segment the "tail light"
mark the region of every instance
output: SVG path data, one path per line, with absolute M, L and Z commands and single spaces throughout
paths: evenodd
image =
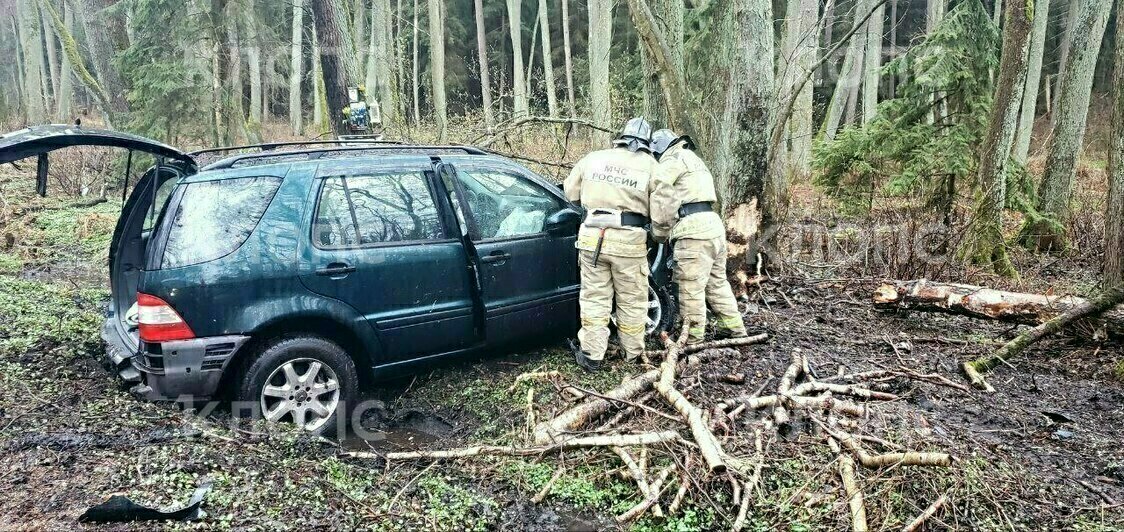
M 138 292 L 137 296 L 138 312 L 138 326 L 140 339 L 145 342 L 154 343 L 167 341 L 191 339 L 195 337 L 193 331 L 176 311 L 167 303 L 158 297 Z

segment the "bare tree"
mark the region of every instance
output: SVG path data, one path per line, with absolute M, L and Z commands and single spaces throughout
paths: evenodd
M 59 74 L 59 88 L 56 98 L 56 122 L 65 123 L 70 122 L 71 108 L 73 97 L 73 70 L 69 56 L 64 49 L 62 56 Z M 73 35 L 74 21 L 74 8 L 67 5 L 63 17 L 63 25 L 67 33 Z
M 43 42 L 45 46 L 46 56 L 47 61 L 43 73 L 49 76 L 49 83 L 43 86 L 50 89 L 50 97 L 54 99 L 56 105 L 60 87 L 59 86 L 60 81 L 59 78 L 60 64 L 56 42 L 52 34 L 49 30 L 50 26 L 45 9 L 39 9 L 39 20 L 42 31 Z M 52 101 L 48 98 L 48 102 Z
M 351 38 L 343 8 L 339 0 L 311 0 L 312 11 L 318 39 L 320 63 L 324 81 L 325 101 L 328 111 L 328 121 L 332 131 L 339 133 L 343 132 L 342 123 L 336 115 L 349 105 L 347 89 L 358 79 L 357 64 Z
M 251 129 L 257 129 L 260 137 L 260 129 L 263 118 L 263 77 L 261 55 L 261 38 L 256 17 L 256 0 L 249 0 L 244 7 L 240 9 L 245 29 L 246 57 L 248 68 L 250 95 L 249 124 Z
M 1053 99 L 1050 103 L 1050 109 L 1057 109 L 1063 89 L 1063 81 L 1065 77 L 1065 71 L 1069 62 L 1069 58 L 1075 36 L 1073 29 L 1078 25 L 1081 14 L 1082 1 L 1071 1 L 1067 3 L 1069 8 L 1063 22 L 1062 34 L 1057 48 L 1058 66 L 1054 82 Z M 1052 127 L 1056 123 L 1057 115 L 1052 113 L 1050 118 Z
M 609 83 L 609 64 L 612 33 L 612 0 L 588 0 L 589 24 L 588 55 L 590 82 L 591 116 L 595 124 L 603 128 L 611 128 L 611 113 Z M 608 134 L 594 131 L 594 137 L 603 142 L 608 140 Z
M 1109 149 L 1108 182 L 1105 223 L 1105 263 L 1104 268 L 1105 286 L 1109 288 L 1121 285 L 1124 281 L 1124 18 L 1118 9 L 1115 30 L 1116 37 L 1112 100 L 1113 107 L 1111 144 Z
M 684 2 L 676 0 L 650 0 L 651 11 L 654 16 L 654 26 L 662 37 L 662 41 L 668 52 L 671 71 L 668 75 L 674 75 L 681 79 L 685 77 L 683 52 L 684 42 Z M 658 123 L 667 123 L 670 119 L 660 79 L 662 67 L 647 51 L 647 46 L 641 46 L 641 62 L 644 70 L 643 89 L 645 116 Z
M 483 111 L 486 130 L 490 133 L 494 130 L 495 122 L 492 106 L 492 100 L 489 62 L 486 47 L 486 38 L 482 0 L 474 0 L 475 22 L 477 46 L 477 54 L 480 72 L 481 87 Z
M 507 6 L 509 26 L 509 34 L 512 47 L 513 69 L 512 67 L 513 103 L 514 115 L 519 116 L 528 114 L 528 101 L 527 90 L 523 76 L 525 71 L 523 57 L 521 30 L 522 23 L 521 14 L 521 0 L 507 0 Z
M 876 114 L 878 101 L 880 77 L 882 62 L 882 45 L 885 11 L 885 2 L 879 2 L 873 14 L 867 22 L 866 43 L 866 51 L 864 55 L 864 75 L 862 91 L 862 115 L 864 124 L 872 120 Z
M 978 178 L 983 190 L 978 201 L 974 219 L 968 231 L 961 252 L 971 261 L 990 265 L 997 274 L 1009 277 L 1017 277 L 1017 272 L 1008 257 L 1003 235 L 1003 210 L 1006 205 L 1006 191 L 1007 169 L 1014 140 L 1028 60 L 1028 44 L 1031 28 L 1030 16 L 1033 9 L 1031 2 L 1014 1 L 1007 4 L 1001 62 L 994 100 L 990 113 L 987 131 L 981 151 Z
M 290 51 L 289 92 L 288 104 L 289 108 L 289 117 L 291 132 L 295 135 L 302 135 L 304 130 L 301 100 L 302 100 L 302 82 L 303 28 L 304 0 L 293 0 Z
M 790 95 L 794 98 L 793 109 L 787 124 L 790 148 L 785 159 L 789 168 L 776 170 L 805 176 L 810 172 L 813 111 L 812 102 L 812 84 L 805 82 L 816 62 L 818 47 L 819 0 L 788 0 L 781 66 L 778 94 Z
M 32 0 L 18 0 L 16 5 L 18 12 L 19 31 L 22 41 L 24 64 L 24 100 L 23 104 L 26 122 L 33 124 L 43 122 L 46 118 L 46 105 L 42 83 L 42 72 L 43 68 L 40 25 L 37 9 Z
M 420 82 L 419 78 L 420 74 L 419 57 L 419 33 L 418 18 L 419 4 L 418 0 L 413 0 L 413 24 L 412 47 L 412 101 L 414 124 L 420 124 Z
M 552 49 L 547 0 L 539 0 L 539 25 L 541 33 L 544 80 L 548 103 L 548 110 L 550 117 L 555 118 L 559 116 L 558 104 L 557 100 L 552 53 Z
M 849 96 L 860 83 L 861 79 L 860 75 L 865 41 L 858 36 L 856 27 L 862 19 L 861 7 L 863 2 L 856 2 L 856 8 L 853 14 L 852 32 L 856 34 L 851 37 L 837 81 L 827 111 L 822 130 L 823 140 L 832 141 L 838 132 L 845 108 L 848 104 Z
M 1097 56 L 1109 16 L 1112 0 L 1090 0 L 1082 3 L 1081 15 L 1073 29 L 1073 41 L 1068 63 L 1065 67 L 1061 93 L 1055 112 L 1056 119 L 1044 174 L 1038 188 L 1038 215 L 1031 217 L 1023 227 L 1022 236 L 1025 245 L 1038 250 L 1061 250 L 1067 246 L 1063 223 L 1068 217 L 1077 159 L 1082 147 Z
M 573 78 L 572 57 L 570 35 L 569 0 L 561 0 L 562 23 L 564 46 L 564 51 L 565 71 L 567 87 L 567 100 L 570 117 L 573 118 L 577 116 L 575 94 Z
M 86 88 L 97 100 L 99 105 L 103 110 L 110 124 L 115 123 L 117 117 L 110 99 L 103 88 L 89 71 L 78 49 L 77 43 L 65 22 L 60 16 L 52 3 L 47 0 L 42 0 L 42 6 L 62 45 L 62 49 L 68 64 L 68 69 L 75 73 Z
M 1024 166 L 1027 161 L 1036 114 L 1036 109 L 1039 91 L 1049 15 L 1050 0 L 1040 0 L 1035 3 L 1033 26 L 1030 45 L 1026 79 L 1013 154 L 1014 159 Z
M 369 30 L 369 51 L 365 79 L 368 98 L 378 101 L 384 123 L 393 123 L 397 115 L 394 100 L 394 89 L 393 76 L 394 64 L 392 41 L 391 0 L 373 0 L 371 7 L 371 24 Z
M 445 53 L 444 0 L 429 0 L 430 63 L 431 71 L 432 94 L 438 131 L 438 140 L 444 143 L 448 133 L 445 85 Z

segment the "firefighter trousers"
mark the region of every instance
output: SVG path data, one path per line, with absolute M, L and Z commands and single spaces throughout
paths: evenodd
M 581 281 L 580 306 L 581 327 L 578 337 L 582 349 L 591 360 L 603 360 L 608 346 L 609 331 L 608 325 L 615 298 L 618 335 L 627 359 L 631 360 L 642 355 L 645 348 L 644 337 L 647 318 L 649 266 L 645 257 L 624 257 L 601 254 L 595 266 L 593 262 L 593 252 L 580 249 L 579 256 Z
M 718 330 L 732 336 L 746 336 L 746 330 L 732 290 L 726 276 L 727 252 L 725 238 L 700 239 L 682 238 L 674 242 L 675 272 L 679 290 L 680 315 L 690 323 L 689 342 L 699 342 L 704 339 L 707 320 L 707 305 L 715 313 Z

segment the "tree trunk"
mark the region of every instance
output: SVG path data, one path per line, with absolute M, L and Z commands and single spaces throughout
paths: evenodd
M 320 63 L 323 74 L 325 91 L 325 101 L 328 111 L 328 121 L 332 131 L 338 134 L 345 132 L 339 115 L 349 104 L 347 87 L 354 86 L 358 78 L 355 54 L 343 7 L 338 0 L 311 0 L 312 11 L 320 49 Z
M 1003 9 L 1003 0 L 994 0 L 993 7 L 992 22 L 998 27 L 1000 26 L 1001 16 Z
M 775 222 L 776 214 L 768 198 L 770 191 L 768 166 L 773 95 L 774 50 L 772 0 L 732 0 L 733 33 L 730 44 L 734 47 L 725 128 L 730 143 L 728 172 L 719 178 L 724 200 L 723 212 L 731 242 L 728 252 L 733 259 L 731 266 L 738 268 L 755 259 L 755 245 L 762 235 L 768 238 L 770 225 Z
M 56 121 L 60 123 L 71 123 L 73 92 L 73 70 L 69 56 L 64 50 L 62 56 L 59 74 L 59 88 L 56 98 Z M 73 6 L 67 6 L 64 15 L 64 29 L 73 36 L 74 20 L 74 10 Z
M 374 53 L 368 41 L 368 28 L 367 21 L 368 11 L 365 5 L 365 0 L 354 0 L 350 10 L 353 22 L 351 33 L 353 40 L 353 45 L 356 52 L 357 64 L 356 79 L 363 79 L 368 75 L 366 70 L 370 63 L 369 56 Z M 379 22 L 373 18 L 374 13 L 372 8 L 372 19 L 370 29 L 373 34 L 376 30 Z M 370 90 L 370 85 L 366 88 Z
M 495 121 L 492 106 L 492 99 L 490 75 L 490 70 L 486 46 L 486 34 L 484 22 L 483 4 L 482 0 L 474 0 L 475 23 L 477 47 L 477 56 L 479 65 L 483 111 L 486 130 L 490 134 L 494 131 Z
M 295 135 L 303 135 L 302 92 L 303 23 L 304 5 L 304 0 L 293 0 L 291 36 L 289 87 L 289 117 L 291 132 Z
M 777 170 L 793 176 L 805 176 L 810 173 L 813 118 L 812 96 L 814 84 L 805 82 L 817 60 L 818 46 L 818 0 L 788 0 L 788 11 L 781 62 L 782 70 L 779 94 L 788 95 L 794 99 L 788 123 L 788 142 L 786 162 L 787 168 Z
M 1090 300 L 1073 296 L 1058 296 L 1000 291 L 979 286 L 918 280 L 884 283 L 874 291 L 873 302 L 875 308 L 893 310 L 909 310 L 938 312 L 1033 326 L 1038 325 L 1075 308 L 1079 308 L 1087 304 Z M 1102 327 L 1110 336 L 1117 337 L 1124 335 L 1124 308 L 1116 307 L 1103 314 L 1101 322 L 1077 332 L 1094 333 Z
M 1058 45 L 1058 51 L 1057 72 L 1054 79 L 1054 95 L 1049 107 L 1056 110 L 1062 93 L 1063 81 L 1065 77 L 1065 71 L 1069 63 L 1069 58 L 1075 36 L 1074 29 L 1080 20 L 1082 2 L 1078 1 L 1068 2 L 1069 8 L 1064 19 L 1061 39 Z M 1056 124 L 1057 115 L 1051 114 L 1051 126 Z
M 394 36 L 395 59 L 397 72 L 395 98 L 396 114 L 403 123 L 407 122 L 408 115 L 405 104 L 406 100 L 405 51 L 407 40 L 403 37 L 402 28 L 402 21 L 404 17 L 402 10 L 402 0 L 396 0 L 394 23 L 395 27 Z
M 947 0 L 927 0 L 926 23 L 926 34 L 932 33 L 940 22 L 943 19 L 947 9 Z
M 415 125 L 420 124 L 420 82 L 419 78 L 420 74 L 419 57 L 419 35 L 418 16 L 419 0 L 413 0 L 413 14 L 412 57 L 413 61 L 412 66 L 412 104 L 413 116 Z
M 548 103 L 548 110 L 550 117 L 557 118 L 559 115 L 558 103 L 556 93 L 556 87 L 552 54 L 552 42 L 551 38 L 547 0 L 539 0 L 539 24 L 541 33 L 544 80 Z
M 22 45 L 24 60 L 24 100 L 23 104 L 25 119 L 28 124 L 39 124 L 46 120 L 46 105 L 42 83 L 43 76 L 42 72 L 43 68 L 40 25 L 37 8 L 33 0 L 19 0 L 16 5 L 18 10 L 19 31 L 22 38 Z
M 876 114 L 877 110 L 880 75 L 882 63 L 882 41 L 884 25 L 884 18 L 885 4 L 881 3 L 867 22 L 866 45 L 866 51 L 864 55 L 864 76 L 862 94 L 862 115 L 864 124 L 869 123 Z
M 855 33 L 851 38 L 827 111 L 822 134 L 825 141 L 830 142 L 834 139 L 838 131 L 846 107 L 854 102 L 848 97 L 860 83 L 860 72 L 862 63 L 864 39 L 860 38 L 860 33 Z M 862 19 L 862 1 L 856 3 L 856 7 L 853 17 L 852 30 Z M 854 108 L 849 111 L 853 114 Z
M 326 123 L 330 114 L 326 109 L 326 93 L 323 69 L 321 63 L 321 50 L 315 23 L 312 27 L 312 78 L 313 100 L 313 127 L 317 136 L 330 132 L 331 126 Z
M 445 142 L 448 133 L 447 128 L 447 117 L 445 83 L 445 33 L 444 18 L 446 14 L 444 8 L 444 0 L 429 0 L 430 59 L 432 88 L 432 95 L 439 142 Z
M 659 28 L 658 20 L 644 0 L 628 0 L 629 10 L 636 29 L 643 43 L 645 51 L 657 67 L 658 77 L 662 95 L 662 103 L 667 112 L 667 121 L 668 127 L 695 138 L 699 137 L 686 107 L 690 100 L 687 90 L 682 67 L 676 64 L 674 47 L 669 43 L 670 39 Z
M 1124 284 L 1124 18 L 1118 9 L 1116 21 L 1115 66 L 1112 94 L 1113 111 L 1111 140 L 1109 150 L 1108 183 L 1105 223 L 1105 262 L 1104 266 L 1105 286 L 1112 287 Z
M 597 126 L 612 129 L 612 117 L 610 99 L 609 74 L 609 65 L 612 34 L 612 18 L 613 0 L 588 0 L 588 55 L 590 82 L 591 117 Z M 593 135 L 595 149 L 608 145 L 609 134 L 594 130 Z
M 256 10 L 256 0 L 251 0 L 243 9 L 243 20 L 245 24 L 246 56 L 249 73 L 250 97 L 249 124 L 250 128 L 256 130 L 255 135 L 260 138 L 260 131 L 263 118 L 262 110 L 263 104 L 263 77 L 261 59 L 260 35 L 257 29 Z
M 118 72 L 112 61 L 115 54 L 107 32 L 109 26 L 106 13 L 95 7 L 91 0 L 75 0 L 79 8 L 79 19 L 86 38 L 90 58 L 93 65 L 96 78 L 109 100 L 111 109 L 106 111 L 109 121 L 107 125 L 112 128 L 114 117 L 128 113 L 129 107 L 125 94 L 125 89 Z
M 240 6 L 232 7 L 229 3 L 224 19 L 229 26 L 226 32 L 229 54 L 228 68 L 225 77 L 229 82 L 229 86 L 226 90 L 227 111 L 223 113 L 226 120 L 226 127 L 234 144 L 254 143 L 257 139 L 252 138 L 246 126 L 246 115 L 243 103 L 243 91 L 241 41 L 245 28 L 239 28 Z
M 1013 156 L 1016 161 L 1023 165 L 1027 162 L 1036 114 L 1036 109 L 1039 92 L 1049 14 L 1050 0 L 1040 0 L 1035 3 L 1034 16 L 1026 78 L 1017 130 Z
M 564 47 L 564 55 L 565 71 L 567 87 L 567 101 L 569 112 L 571 118 L 576 118 L 577 115 L 573 75 L 570 30 L 569 0 L 561 0 L 562 24 Z
M 999 75 L 980 158 L 978 180 L 982 189 L 971 225 L 962 244 L 961 253 L 971 262 L 990 265 L 995 273 L 1007 277 L 1016 277 L 1017 273 L 1008 256 L 1003 234 L 1003 211 L 1006 205 L 1007 167 L 1015 134 L 1027 67 L 1028 43 L 1031 29 L 1028 8 L 1033 11 L 1033 0 L 1008 2 Z
M 684 44 L 684 2 L 675 0 L 650 0 L 649 4 L 655 20 L 655 27 L 663 37 L 670 55 L 670 62 L 674 69 L 675 75 L 683 79 L 685 75 L 683 50 Z M 660 81 L 661 67 L 642 45 L 641 54 L 644 76 L 643 80 L 644 114 L 655 123 L 667 124 L 669 120 L 668 107 L 665 103 Z
M 39 20 L 42 31 L 42 36 L 45 47 L 47 61 L 44 73 L 49 75 L 49 84 L 44 87 L 50 89 L 50 94 L 51 100 L 56 106 L 60 87 L 59 73 L 61 68 L 55 39 L 52 33 L 49 29 L 51 26 L 48 20 L 45 9 L 39 9 Z
M 513 64 L 512 71 L 514 117 L 528 115 L 528 101 L 527 90 L 523 76 L 525 72 L 523 56 L 521 29 L 521 0 L 506 0 L 509 26 L 509 34 L 512 47 Z
M 1022 230 L 1023 244 L 1036 250 L 1061 250 L 1067 247 L 1064 224 L 1069 216 L 1069 202 L 1072 191 L 1077 160 L 1082 147 L 1096 61 L 1113 0 L 1090 0 L 1083 3 L 1082 14 L 1074 28 L 1072 48 L 1061 87 L 1062 93 L 1055 109 L 1056 121 L 1044 174 L 1038 189 L 1037 215 L 1028 219 Z
M 396 118 L 396 114 L 393 95 L 393 71 L 392 36 L 391 7 L 390 0 L 373 0 L 371 11 L 371 24 L 369 28 L 370 39 L 368 61 L 366 76 L 367 98 L 378 100 L 381 113 L 381 117 L 384 124 L 393 123 Z

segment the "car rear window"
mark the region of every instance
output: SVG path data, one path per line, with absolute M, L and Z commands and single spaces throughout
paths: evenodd
M 197 264 L 217 259 L 232 252 L 242 245 L 253 231 L 272 199 L 281 182 L 279 177 L 248 177 L 191 183 L 183 186 L 184 190 L 173 215 L 161 267 L 171 268 Z

